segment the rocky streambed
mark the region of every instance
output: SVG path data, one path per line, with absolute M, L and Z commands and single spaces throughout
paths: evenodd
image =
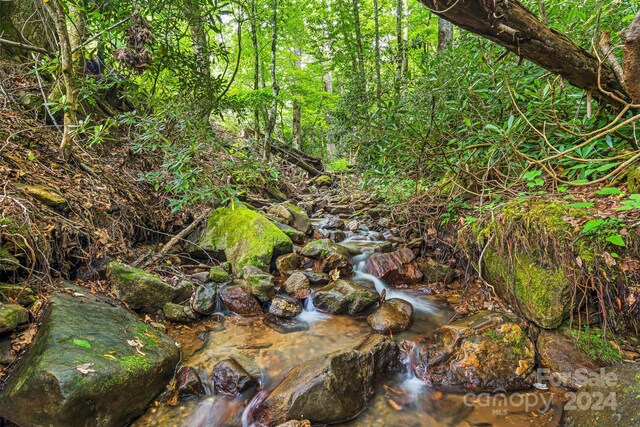
M 563 411 L 573 392 L 590 387 L 576 371 L 595 372 L 612 361 L 597 360 L 575 346 L 569 330 L 543 330 L 526 322 L 500 304 L 488 300 L 474 307 L 468 302 L 471 284 L 457 279 L 455 269 L 430 259 L 418 259 L 410 244 L 398 244 L 388 232 L 340 217 L 342 210 L 310 220 L 304 210 L 292 205 L 266 206 L 262 214 L 244 205 L 216 209 L 204 228 L 193 234 L 183 250 L 202 260 L 193 272 L 171 281 L 120 262 L 112 261 L 104 269 L 114 295 L 140 318 L 108 298 L 88 294 L 86 289 L 69 286 L 54 295 L 36 338 L 0 392 L 0 415 L 20 425 L 119 426 L 133 421 L 134 426 L 300 426 L 333 424 L 357 426 L 487 426 L 560 425 L 563 419 L 575 426 L 594 425 L 591 410 Z M 624 373 L 624 379 L 591 391 L 595 393 L 614 392 L 624 404 L 596 414 L 598 425 L 613 425 L 621 417 L 637 423 L 634 410 L 635 374 Z M 638 373 L 633 363 L 617 369 Z M 541 379 L 539 368 L 545 368 L 547 377 Z

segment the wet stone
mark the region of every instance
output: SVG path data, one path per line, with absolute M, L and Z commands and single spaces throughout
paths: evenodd
M 313 296 L 313 303 L 316 308 L 321 311 L 333 314 L 358 314 L 374 306 L 378 300 L 378 294 L 374 291 L 360 284 L 347 280 L 339 280 L 317 290 Z
M 308 279 L 311 286 L 324 286 L 330 282 L 330 278 L 328 274 L 322 273 L 318 273 L 311 271 L 302 272 Z
M 413 306 L 405 300 L 394 298 L 385 301 L 372 313 L 368 316 L 367 321 L 373 330 L 379 333 L 398 332 L 405 331 L 411 326 L 413 319 Z
M 290 296 L 286 295 L 277 295 L 272 299 L 269 311 L 269 313 L 274 315 L 278 317 L 290 318 L 298 316 L 301 313 L 303 308 L 300 302 L 296 299 Z
M 229 395 L 236 396 L 256 385 L 258 381 L 251 375 L 233 358 L 229 358 L 219 362 L 214 366 L 212 376 L 215 392 Z
M 295 272 L 288 278 L 282 286 L 282 290 L 291 296 L 295 298 L 302 299 L 307 299 L 310 295 L 310 281 L 304 273 L 300 272 Z
M 247 287 L 242 284 L 242 282 L 238 282 L 224 287 L 219 291 L 221 299 L 229 309 L 235 313 L 246 317 L 263 315 L 263 312 L 261 306 L 257 300 L 253 297 Z
M 305 331 L 309 329 L 309 325 L 305 322 L 299 319 L 295 318 L 288 318 L 278 317 L 272 314 L 267 314 L 264 319 L 265 325 L 279 333 L 284 334 L 290 333 L 294 332 Z
M 206 390 L 201 376 L 197 369 L 191 366 L 183 366 L 178 369 L 176 375 L 177 387 L 181 396 L 200 396 L 206 394 Z
M 167 303 L 163 308 L 163 312 L 167 320 L 180 323 L 187 323 L 196 319 L 197 317 L 191 308 L 187 306 L 171 303 Z
M 210 284 L 204 284 L 206 285 L 199 286 L 193 294 L 191 300 L 191 308 L 196 312 L 203 315 L 209 315 L 215 312 L 217 300 L 217 287 Z

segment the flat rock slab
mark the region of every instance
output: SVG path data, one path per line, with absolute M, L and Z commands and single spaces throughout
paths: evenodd
M 147 406 L 162 390 L 172 377 L 180 356 L 174 341 L 162 333 L 139 321 L 135 315 L 120 306 L 107 304 L 92 297 L 75 298 L 65 294 L 55 294 L 36 338 L 7 382 L 5 388 L 0 394 L 0 416 L 22 426 L 98 426 L 122 426 L 143 412 Z

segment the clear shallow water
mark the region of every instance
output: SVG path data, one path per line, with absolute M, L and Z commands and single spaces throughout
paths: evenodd
M 372 332 L 366 321 L 366 316 L 337 316 L 317 312 L 309 299 L 299 319 L 309 324 L 309 330 L 282 334 L 268 327 L 261 318 L 243 318 L 235 316 L 205 320 L 193 328 L 183 328 L 172 331 L 172 335 L 183 347 L 184 364 L 203 367 L 209 374 L 216 362 L 232 356 L 246 369 L 260 380 L 259 390 L 234 398 L 222 396 L 208 396 L 184 399 L 176 406 L 153 406 L 132 425 L 139 427 L 156 426 L 204 427 L 251 426 L 250 417 L 251 407 L 260 397 L 255 395 L 274 387 L 290 369 L 311 358 L 338 350 L 352 348 Z M 378 385 L 376 396 L 357 418 L 339 425 L 356 427 L 379 426 L 399 427 L 426 426 L 498 426 L 557 425 L 550 414 L 541 415 L 511 407 L 494 407 L 480 403 L 461 394 L 433 392 L 409 372 L 389 378 Z M 372 284 L 378 292 L 386 291 L 388 298 L 402 298 L 414 304 L 414 322 L 410 330 L 393 336 L 397 340 L 413 340 L 420 336 L 430 334 L 449 320 L 454 314 L 446 304 L 434 298 L 415 291 L 392 289 L 380 280 L 361 271 L 365 259 L 372 251 L 362 244 L 366 253 L 355 257 L 354 279 Z

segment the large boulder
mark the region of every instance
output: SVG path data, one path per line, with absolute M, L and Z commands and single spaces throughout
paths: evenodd
M 313 295 L 313 303 L 316 308 L 321 311 L 333 314 L 349 314 L 353 315 L 358 314 L 372 307 L 378 302 L 379 296 L 375 291 L 358 283 L 347 280 L 338 280 L 318 289 Z
M 402 299 L 392 298 L 381 303 L 379 307 L 367 317 L 367 321 L 370 327 L 375 331 L 379 333 L 398 332 L 407 330 L 411 325 L 413 321 L 413 306 L 408 302 Z
M 598 372 L 591 373 L 585 387 L 581 388 L 565 406 L 561 425 L 568 427 L 589 427 L 596 426 L 603 427 L 640 426 L 640 411 L 638 410 L 640 401 L 640 364 L 634 363 L 608 368 Z
M 158 331 L 139 321 L 135 315 L 118 305 L 104 303 L 93 297 L 75 298 L 65 294 L 55 294 L 34 341 L 7 382 L 5 388 L 0 394 L 0 416 L 22 426 L 99 426 L 123 426 L 143 412 L 148 405 L 163 389 L 172 377 L 180 356 L 174 341 Z
M 569 315 L 572 297 L 571 286 L 563 269 L 560 265 L 545 265 L 538 260 L 534 252 L 524 252 L 516 251 L 511 259 L 501 256 L 492 249 L 487 249 L 483 261 L 483 278 L 493 285 L 498 296 L 518 307 L 524 317 L 543 328 L 552 329 L 559 327 Z
M 290 420 L 305 419 L 314 424 L 329 424 L 347 421 L 360 413 L 374 393 L 374 381 L 378 376 L 383 375 L 394 369 L 398 365 L 399 351 L 398 346 L 391 340 L 378 334 L 367 338 L 361 345 L 354 349 L 340 351 L 316 357 L 296 367 L 287 374 L 279 385 L 274 388 L 262 402 L 258 404 L 254 413 L 255 420 L 259 425 L 276 426 Z
M 235 273 L 239 273 L 244 266 L 251 265 L 267 269 L 273 264 L 278 256 L 292 252 L 293 246 L 291 239 L 266 218 L 242 204 L 215 209 L 209 218 L 205 229 L 201 231 L 197 237 L 195 246 L 201 251 L 214 254 L 223 252 L 227 260 L 231 265 Z
M 107 271 L 107 277 L 111 282 L 111 287 L 116 296 L 127 305 L 130 309 L 153 313 L 163 308 L 166 303 L 171 302 L 178 296 L 177 290 L 163 281 L 158 277 L 143 270 L 121 263 L 115 261 L 108 264 Z
M 420 281 L 424 277 L 415 260 L 415 254 L 409 248 L 403 248 L 394 252 L 388 253 L 376 253 L 370 256 L 366 261 L 364 265 L 363 272 L 374 276 L 393 286 L 404 284 L 414 284 Z
M 535 366 L 535 354 L 534 347 L 519 323 L 515 315 L 487 311 L 483 311 L 444 326 L 438 330 L 434 336 L 427 339 L 421 346 L 421 359 L 416 368 L 416 375 L 432 386 L 450 390 L 470 390 L 482 392 L 507 391 L 525 389 L 531 386 L 529 375 Z

